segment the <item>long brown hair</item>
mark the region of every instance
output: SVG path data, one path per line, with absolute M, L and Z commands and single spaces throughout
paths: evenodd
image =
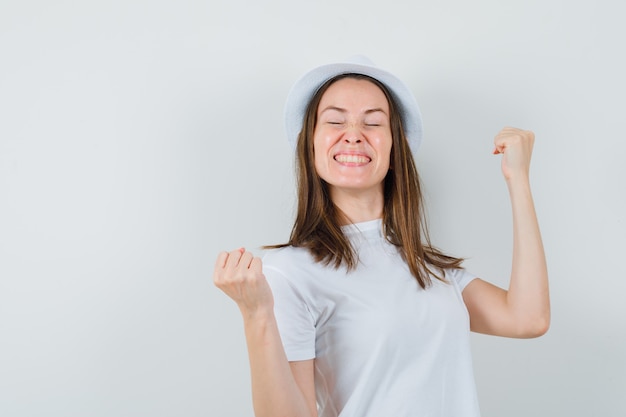
M 443 281 L 443 269 L 448 268 L 460 269 L 463 259 L 447 255 L 431 245 L 424 209 L 421 184 L 411 150 L 405 136 L 401 118 L 394 100 L 388 89 L 376 79 L 360 74 L 343 74 L 329 80 L 315 93 L 308 106 L 296 147 L 296 165 L 298 204 L 296 217 L 289 241 L 284 244 L 269 246 L 265 248 L 277 248 L 291 246 L 308 248 L 316 261 L 338 268 L 345 264 L 348 270 L 354 270 L 358 263 L 358 256 L 350 242 L 342 232 L 341 221 L 349 220 L 335 205 L 330 198 L 328 186 L 317 174 L 314 163 L 313 137 L 317 121 L 317 111 L 321 98 L 330 85 L 343 78 L 365 79 L 378 86 L 385 93 L 390 109 L 390 123 L 393 142 L 390 159 L 390 168 L 384 181 L 383 234 L 390 243 L 397 247 L 402 257 L 407 263 L 410 271 L 423 289 L 431 284 L 431 275 Z

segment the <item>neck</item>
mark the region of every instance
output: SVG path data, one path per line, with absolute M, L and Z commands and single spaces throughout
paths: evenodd
M 384 201 L 382 189 L 366 193 L 362 191 L 354 192 L 347 190 L 342 190 L 332 189 L 330 194 L 333 202 L 338 209 L 342 216 L 339 220 L 342 225 L 354 223 L 358 223 L 382 218 L 383 212 Z

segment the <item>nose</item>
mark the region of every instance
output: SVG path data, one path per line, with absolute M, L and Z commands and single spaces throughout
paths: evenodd
M 345 132 L 344 141 L 345 143 L 352 144 L 357 144 L 362 142 L 362 137 L 361 133 L 358 128 L 357 129 L 356 126 Z
M 362 142 L 361 138 L 356 136 L 357 135 L 347 135 L 344 139 L 345 142 L 351 144 L 357 144 Z

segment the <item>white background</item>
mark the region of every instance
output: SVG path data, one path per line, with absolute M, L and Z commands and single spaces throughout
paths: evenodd
M 310 1 L 164 1 L 130 0 L 58 1 L 0 0 L 0 416 L 252 416 L 246 351 L 239 313 L 234 303 L 212 285 L 213 262 L 219 251 L 286 241 L 291 226 L 294 197 L 291 154 L 283 132 L 283 102 L 292 83 L 309 68 L 362 52 L 410 84 L 424 113 L 425 140 L 417 159 L 426 186 L 432 233 L 437 244 L 453 254 L 468 257 L 467 268 L 498 285 L 506 285 L 510 268 L 511 228 L 508 194 L 499 170 L 499 158 L 491 154 L 493 135 L 506 124 L 536 131 L 532 181 L 550 267 L 553 318 L 549 334 L 535 340 L 510 340 L 476 335 L 472 337 L 477 383 L 484 417 L 577 416 L 623 417 L 626 413 L 626 376 L 625 157 L 626 81 L 624 7 L 620 0 L 544 0 Z

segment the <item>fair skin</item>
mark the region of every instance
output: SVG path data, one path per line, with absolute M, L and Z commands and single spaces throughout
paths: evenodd
M 384 94 L 370 81 L 346 78 L 336 82 L 325 92 L 318 109 L 318 122 L 314 136 L 315 164 L 318 174 L 328 183 L 332 200 L 351 221 L 357 222 L 381 218 L 383 206 L 383 179 L 389 167 L 391 136 L 389 125 L 389 109 Z M 523 338 L 540 336 L 547 331 L 550 320 L 547 268 L 529 182 L 529 170 L 534 138 L 533 132 L 504 127 L 496 136 L 494 154 L 502 154 L 502 172 L 509 190 L 513 216 L 513 253 L 509 290 L 502 289 L 480 279 L 475 279 L 466 286 L 462 295 L 470 316 L 471 331 L 500 336 Z M 273 297 L 262 271 L 261 260 L 243 249 L 218 255 L 214 275 L 214 283 L 236 302 L 243 316 L 251 369 L 254 410 L 257 417 L 317 417 L 314 382 L 314 359 L 288 363 L 281 341 L 273 311 Z
M 389 118 L 389 106 L 385 95 L 377 86 L 366 80 L 346 78 L 336 82 L 327 89 L 318 106 L 317 123 L 313 139 L 316 171 L 320 177 L 328 183 L 331 198 L 334 204 L 354 223 L 376 219 L 382 217 L 383 202 L 383 181 L 388 171 L 392 140 Z

